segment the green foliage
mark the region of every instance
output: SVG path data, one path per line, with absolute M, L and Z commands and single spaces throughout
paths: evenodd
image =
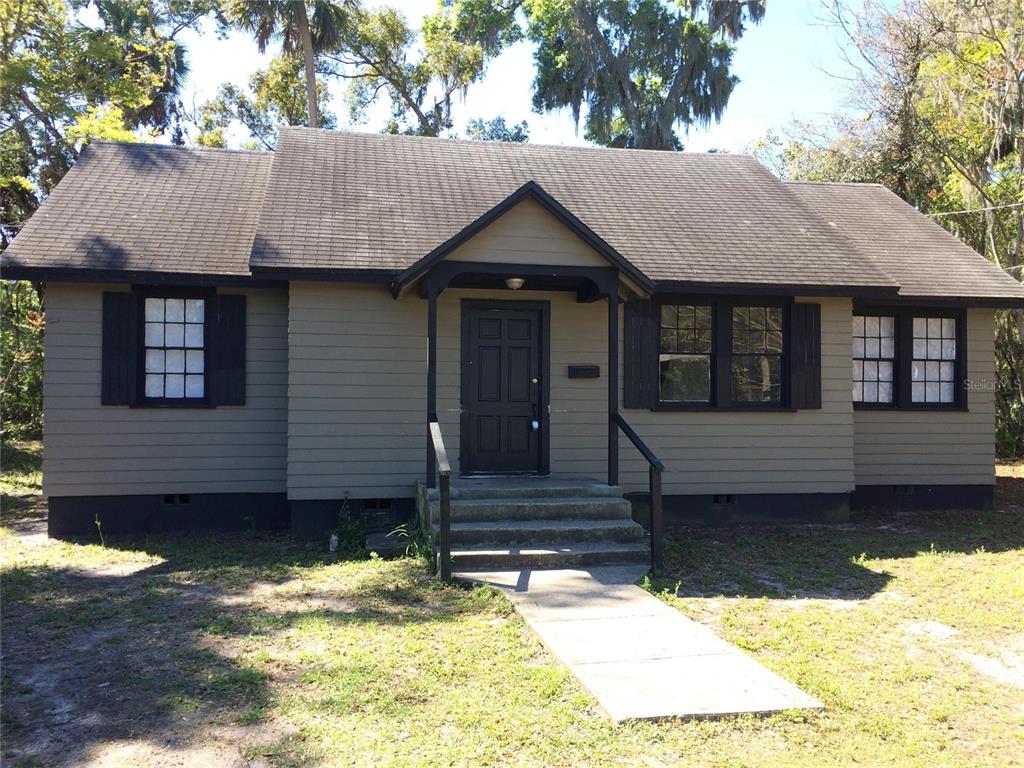
M 91 4 L 100 20 L 96 27 L 84 26 L 74 16 L 85 3 L 62 0 L 0 0 L 0 121 L 6 129 L 0 132 L 0 251 L 6 247 L 49 192 L 77 160 L 79 146 L 94 138 L 143 141 L 156 132 L 171 131 L 173 141 L 181 141 L 178 90 L 188 71 L 183 47 L 173 38 L 183 29 L 195 28 L 199 19 L 216 8 L 216 0 L 95 0 Z M 5 434 L 38 435 L 41 429 L 42 317 L 38 294 L 30 285 L 5 281 L 2 285 L 3 317 L 0 373 L 3 377 L 2 405 Z
M 525 121 L 508 127 L 503 116 L 499 116 L 487 121 L 481 118 L 477 118 L 470 120 L 467 126 L 467 138 L 473 140 L 524 143 L 529 141 L 529 127 Z
M 156 131 L 170 131 L 174 140 L 181 141 L 178 91 L 187 72 L 184 49 L 174 38 L 182 29 L 195 28 L 198 20 L 217 6 L 215 0 L 95 0 L 91 4 L 99 18 L 99 26 L 88 27 L 75 20 L 75 12 L 86 3 L 57 0 L 0 0 L 0 121 L 6 128 L 0 135 L 0 247 L 4 249 L 45 196 L 76 160 L 79 146 L 92 138 L 141 140 Z
M 248 92 L 227 82 L 221 85 L 215 98 L 203 104 L 193 119 L 198 129 L 194 142 L 200 146 L 227 147 L 227 131 L 233 124 L 240 124 L 250 135 L 244 146 L 248 148 L 274 149 L 280 125 L 308 126 L 308 115 L 304 76 L 300 62 L 291 56 L 285 55 L 273 60 L 267 69 L 257 71 L 250 77 Z M 324 83 L 317 83 L 319 105 L 318 114 L 321 127 L 332 129 L 336 126 L 336 117 L 327 107 L 329 96 Z
M 601 145 L 650 149 L 681 149 L 681 142 L 675 130 L 720 120 L 737 79 L 730 71 L 734 42 L 742 36 L 746 22 L 758 23 L 764 15 L 764 3 L 733 0 L 669 4 L 654 0 L 526 0 L 504 4 L 497 0 L 473 0 L 454 4 L 457 19 L 451 28 L 455 34 L 477 41 L 490 54 L 523 35 L 536 45 L 536 74 L 534 84 L 534 106 L 539 112 L 570 108 L 578 123 L 586 106 L 585 126 L 587 139 Z M 523 19 L 515 18 L 521 8 Z
M 3 438 L 36 438 L 42 435 L 42 418 L 43 334 L 44 322 L 40 296 L 35 286 L 25 281 L 0 281 L 0 378 L 0 412 L 3 416 Z
M 792 179 L 876 182 L 887 186 L 1020 281 L 1024 275 L 1024 90 L 1024 10 L 1019 0 L 992 0 L 981 15 L 974 0 L 919 0 L 895 8 L 873 2 L 866 10 L 840 3 L 833 6 L 833 21 L 857 53 L 857 77 L 850 94 L 854 117 L 837 116 L 827 125 L 799 126 L 788 142 L 775 135 L 768 136 L 753 149 L 778 174 Z M 1000 456 L 1024 456 L 1024 313 L 1014 311 L 997 313 L 996 364 L 996 390 L 996 434 Z
M 304 48 L 301 30 L 301 16 L 305 16 L 310 29 L 314 50 L 318 52 L 337 43 L 340 29 L 346 22 L 347 4 L 325 0 L 315 0 L 311 2 L 281 2 L 277 0 L 226 0 L 223 5 L 225 16 L 231 24 L 252 34 L 261 53 L 265 52 L 270 42 L 279 39 L 286 54 L 300 54 Z
M 405 543 L 405 556 L 429 562 L 433 560 L 432 544 L 420 525 L 414 523 L 410 524 L 406 523 L 398 526 L 388 534 Z
M 348 13 L 355 0 L 336 2 L 332 0 L 315 0 L 310 4 L 303 0 L 284 2 L 277 0 L 227 0 L 224 5 L 226 17 L 233 25 L 254 34 L 260 52 L 264 52 L 272 39 L 280 39 L 284 55 L 301 55 L 305 72 L 304 83 L 309 127 L 321 127 L 319 108 L 320 97 L 316 83 L 316 56 L 323 51 L 337 45 L 342 27 L 347 24 Z
M 461 40 L 458 35 L 459 19 L 450 7 L 442 5 L 437 12 L 423 19 L 420 40 L 401 12 L 392 6 L 370 11 L 360 7 L 353 10 L 334 50 L 325 54 L 336 75 L 349 80 L 348 99 L 351 119 L 358 122 L 364 118 L 367 110 L 383 93 L 388 99 L 392 115 L 385 128 L 386 132 L 438 136 L 452 127 L 451 112 L 453 95 L 464 91 L 484 73 L 485 53 L 481 44 Z
M 352 516 L 348 503 L 347 498 L 339 511 L 338 523 L 333 533 L 337 538 L 336 554 L 343 559 L 365 559 L 366 555 L 365 542 L 365 534 L 359 520 Z

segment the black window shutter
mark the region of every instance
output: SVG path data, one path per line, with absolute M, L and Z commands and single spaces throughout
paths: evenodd
M 208 393 L 210 403 L 214 405 L 244 405 L 246 392 L 246 297 L 242 295 L 214 295 L 209 300 L 207 351 Z
M 790 316 L 790 406 L 799 409 L 821 409 L 821 308 L 819 304 L 809 303 L 797 303 L 792 305 Z
M 652 408 L 657 404 L 658 394 L 658 338 L 658 307 L 650 300 L 630 300 L 625 304 L 624 319 L 624 404 L 625 408 Z
M 139 307 L 137 296 L 131 293 L 103 292 L 102 297 L 102 352 L 101 375 L 101 405 L 134 405 L 137 401 L 139 368 L 138 363 Z

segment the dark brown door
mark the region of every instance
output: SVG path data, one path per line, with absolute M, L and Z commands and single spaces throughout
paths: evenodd
M 537 307 L 514 307 L 514 301 L 498 307 L 472 303 L 465 307 L 463 343 L 462 440 L 461 459 L 463 473 L 536 473 L 542 471 L 542 446 L 546 414 L 543 405 L 542 352 L 543 311 Z

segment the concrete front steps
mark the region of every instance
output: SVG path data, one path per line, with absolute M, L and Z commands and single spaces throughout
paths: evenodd
M 591 480 L 521 477 L 463 478 L 453 480 L 451 490 L 452 570 L 529 568 L 548 569 L 603 565 L 646 564 L 649 560 L 648 532 L 632 520 L 631 504 L 623 498 L 621 489 Z M 428 513 L 432 530 L 438 531 L 439 502 L 437 490 L 421 488 L 419 494 L 420 518 L 426 523 Z

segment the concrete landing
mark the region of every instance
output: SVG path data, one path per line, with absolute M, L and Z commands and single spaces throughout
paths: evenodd
M 614 721 L 679 717 L 712 717 L 745 713 L 763 714 L 792 709 L 820 709 L 824 705 L 716 635 L 712 630 L 688 618 L 633 584 L 646 572 L 646 566 L 609 566 L 572 570 L 459 571 L 454 576 L 467 581 L 491 584 L 506 593 L 520 614 L 553 655 L 566 665 Z

